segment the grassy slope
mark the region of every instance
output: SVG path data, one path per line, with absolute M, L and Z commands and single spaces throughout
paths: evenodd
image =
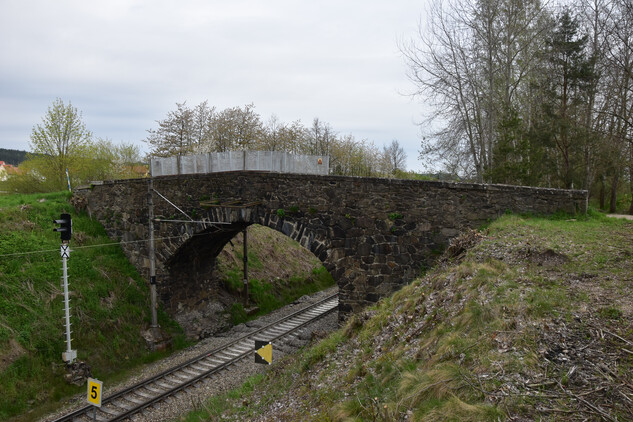
M 507 216 L 492 224 L 481 242 L 462 257 L 437 268 L 374 307 L 352 318 L 345 327 L 311 348 L 274 366 L 268 374 L 251 379 L 239 390 L 211 399 L 202 409 L 182 420 L 241 420 L 320 421 L 365 420 L 467 421 L 504 420 L 633 420 L 633 307 L 630 302 L 633 291 L 633 222 L 607 220 L 597 215 L 582 221 L 531 219 Z
M 74 393 L 84 391 L 84 387 L 69 386 L 63 381 L 64 367 L 60 354 L 66 349 L 63 322 L 63 291 L 61 285 L 61 261 L 59 249 L 59 234 L 52 231 L 52 220 L 65 211 L 73 215 L 73 238 L 68 266 L 71 296 L 72 347 L 77 350 L 79 359 L 85 361 L 91 366 L 93 375 L 107 382 L 119 373 L 147 360 L 155 359 L 157 355 L 148 353 L 138 331 L 148 320 L 148 291 L 145 284 L 117 246 L 94 247 L 89 246 L 111 243 L 101 226 L 84 215 L 76 215 L 68 203 L 69 195 L 64 193 L 0 196 L 0 391 L 0 421 Z M 178 329 L 161 313 L 160 324 L 177 335 Z
M 63 380 L 65 369 L 60 355 L 65 349 L 59 234 L 52 231 L 55 226 L 52 222 L 63 212 L 70 212 L 73 218 L 73 235 L 71 256 L 68 262 L 71 297 L 71 322 L 73 326 L 73 348 L 78 350 L 79 358 L 90 364 L 94 376 L 109 384 L 121 378 L 136 366 L 161 357 L 164 353 L 148 353 L 139 332 L 149 321 L 149 296 L 147 286 L 118 246 L 92 246 L 112 243 L 100 225 L 83 214 L 77 215 L 68 202 L 70 197 L 67 193 L 0 196 L 0 421 L 15 416 L 16 420 L 33 420 L 40 414 L 57 405 L 63 397 L 85 391 L 85 387 L 68 386 Z M 249 231 L 249 251 L 251 286 L 251 298 L 259 305 L 261 314 L 284 305 L 300 296 L 331 286 L 334 282 L 313 255 L 283 235 L 263 227 L 254 226 Z M 219 258 L 220 273 L 226 275 L 226 285 L 238 293 L 241 286 L 242 245 L 239 235 Z M 185 345 L 180 330 L 162 311 L 159 315 L 159 323 L 175 335 L 177 349 Z M 247 318 L 240 304 L 233 318 L 238 323 Z

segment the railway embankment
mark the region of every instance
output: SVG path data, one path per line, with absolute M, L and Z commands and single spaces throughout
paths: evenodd
M 481 232 L 469 232 L 456 239 L 438 266 L 390 297 L 352 317 L 345 326 L 317 344 L 283 360 L 263 377 L 251 379 L 237 390 L 201 403 L 197 412 L 180 420 L 208 420 L 255 421 L 278 420 L 473 421 L 520 421 L 633 420 L 633 308 L 630 301 L 633 291 L 633 223 L 626 220 L 608 219 L 590 212 L 587 218 L 540 219 L 505 216 Z

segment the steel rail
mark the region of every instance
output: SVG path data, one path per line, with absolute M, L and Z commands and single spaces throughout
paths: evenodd
M 274 331 L 278 326 L 299 318 L 304 315 L 335 300 L 339 295 L 335 294 L 290 314 L 274 322 L 257 329 L 210 351 L 206 352 L 107 397 L 102 400 L 102 406 L 112 404 L 119 409 L 123 408 L 113 402 L 118 399 L 126 399 L 125 397 L 168 377 L 184 369 L 211 357 L 216 356 L 248 340 L 253 339 L 259 335 L 264 335 L 266 340 L 272 342 L 289 335 L 335 310 L 337 306 L 333 304 L 314 316 L 310 316 L 288 329 L 284 329 L 280 334 L 266 335 L 266 331 Z M 254 346 L 248 346 L 248 349 L 228 359 L 224 358 L 218 358 L 218 365 L 171 388 L 162 393 L 158 394 L 142 403 L 106 419 L 101 415 L 97 420 L 117 421 L 126 419 L 150 406 L 191 386 L 223 370 L 248 356 L 253 356 Z M 92 419 L 95 407 L 90 405 L 79 409 L 53 421 L 58 422 L 73 421 L 83 416 Z M 97 412 L 106 413 L 97 408 Z M 168 381 L 167 384 L 176 384 Z M 226 356 L 232 356 L 228 352 Z

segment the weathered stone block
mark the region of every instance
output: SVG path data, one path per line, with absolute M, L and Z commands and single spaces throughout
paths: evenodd
M 360 244 L 357 249 L 357 255 L 362 257 L 370 255 L 370 254 L 372 250 L 372 246 L 370 243 L 366 242 Z

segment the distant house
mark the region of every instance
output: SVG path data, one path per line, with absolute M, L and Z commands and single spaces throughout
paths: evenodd
M 4 181 L 7 180 L 8 176 L 8 173 L 6 168 L 7 164 L 3 161 L 0 161 L 0 181 Z
M 20 170 L 17 167 L 10 164 L 5 163 L 4 161 L 0 161 L 0 181 L 4 181 L 7 180 L 10 175 L 13 175 L 20 174 Z
M 150 166 L 142 164 L 144 165 L 135 164 L 137 165 L 131 165 L 129 169 L 132 176 L 133 177 L 141 178 L 145 177 L 149 177 L 149 167 Z

